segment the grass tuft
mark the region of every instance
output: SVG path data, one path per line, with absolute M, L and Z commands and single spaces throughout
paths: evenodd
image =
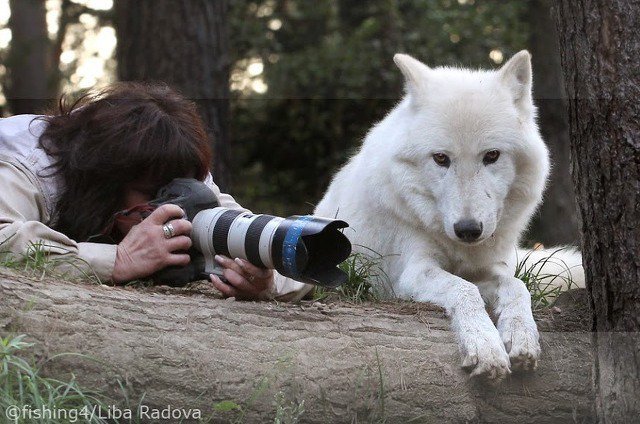
M 316 286 L 314 294 L 314 300 L 319 301 L 336 298 L 339 300 L 354 303 L 360 303 L 368 301 L 379 301 L 384 294 L 383 290 L 391 290 L 390 280 L 382 267 L 385 256 L 367 247 L 358 245 L 360 252 L 354 253 L 338 267 L 347 273 L 348 280 L 338 288 L 330 289 Z M 524 282 L 531 295 L 533 309 L 548 308 L 562 292 L 579 287 L 573 280 L 570 267 L 559 257 L 558 253 L 571 247 L 557 249 L 544 257 L 534 262 L 530 261 L 533 250 L 527 253 L 523 258 L 519 258 L 514 275 Z M 554 265 L 555 270 L 560 269 L 559 273 L 551 273 L 543 271 L 546 265 Z
M 388 277 L 382 267 L 383 260 L 387 257 L 367 247 L 358 245 L 364 252 L 353 253 L 349 258 L 339 265 L 339 268 L 347 274 L 348 280 L 340 286 L 334 289 L 328 289 L 321 287 L 316 287 L 314 294 L 314 300 L 323 300 L 335 295 L 340 300 L 355 303 L 359 303 L 367 301 L 379 301 L 383 293 L 379 292 L 381 287 L 385 287 L 390 289 L 391 285 Z
M 42 241 L 36 241 L 29 244 L 25 253 L 21 255 L 17 255 L 6 251 L 0 251 L 0 267 L 8 268 L 17 270 L 31 276 L 42 278 L 46 276 L 58 277 L 68 279 L 73 279 L 72 275 L 100 284 L 101 280 L 93 271 L 88 263 L 80 258 L 76 257 L 67 257 L 51 254 L 51 249 L 60 250 L 60 247 L 49 245 Z
M 77 383 L 74 376 L 67 382 L 41 376 L 41 369 L 21 357 L 34 345 L 24 341 L 25 335 L 0 337 L 0 416 L 7 417 L 6 412 L 9 408 L 25 408 L 34 413 L 38 411 L 60 411 L 59 416 L 44 416 L 36 419 L 35 416 L 23 416 L 11 421 L 13 423 L 62 424 L 77 422 L 97 423 L 101 424 L 106 422 L 97 416 L 99 409 L 105 407 L 105 399 L 95 393 L 82 389 Z M 91 416 L 93 410 L 95 415 Z
M 568 248 L 559 248 L 551 253 L 547 256 L 532 263 L 527 262 L 535 250 L 529 251 L 523 258 L 518 261 L 515 272 L 515 277 L 523 281 L 531 294 L 532 306 L 533 310 L 550 307 L 553 302 L 561 293 L 570 289 L 579 287 L 572 279 L 570 267 L 561 259 L 555 255 Z M 563 269 L 561 274 L 544 273 L 543 268 L 548 264 L 552 264 Z
M 281 390 L 274 395 L 274 404 L 276 412 L 274 420 L 274 424 L 298 424 L 305 411 L 304 400 L 297 402 L 289 400 Z

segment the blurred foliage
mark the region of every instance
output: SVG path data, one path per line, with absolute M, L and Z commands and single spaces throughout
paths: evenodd
M 489 55 L 491 51 L 506 58 L 526 46 L 529 33 L 525 19 L 529 2 L 486 0 L 231 0 L 229 4 L 230 45 L 232 57 L 232 136 L 233 168 L 237 170 L 231 191 L 241 204 L 255 211 L 282 214 L 309 213 L 321 198 L 333 174 L 359 145 L 369 128 L 389 111 L 402 95 L 403 81 L 392 59 L 395 52 L 406 52 L 431 65 L 497 66 Z M 63 53 L 59 76 L 62 91 L 68 94 L 96 83 L 105 84 L 114 78 L 112 10 L 90 8 L 95 4 L 111 4 L 81 0 L 52 0 L 47 3 L 48 13 L 57 24 L 49 27 L 51 39 Z M 5 68 L 0 63 L 0 83 Z M 7 25 L 1 21 L 0 32 Z
M 233 193 L 240 202 L 255 211 L 285 214 L 311 212 L 329 183 L 333 173 L 357 147 L 371 125 L 383 117 L 402 95 L 402 79 L 392 60 L 394 52 L 406 52 L 431 65 L 497 66 L 488 54 L 495 49 L 506 58 L 526 46 L 528 31 L 525 18 L 527 3 L 479 0 L 280 0 L 234 0 L 230 5 L 230 30 L 231 48 L 236 66 L 232 79 L 234 92 L 232 130 L 236 173 Z M 262 72 L 257 75 L 268 88 L 265 93 L 259 94 L 241 81 L 253 64 L 262 63 Z

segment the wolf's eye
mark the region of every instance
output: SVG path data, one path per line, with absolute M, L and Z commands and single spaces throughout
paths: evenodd
M 446 154 L 442 153 L 436 153 L 432 156 L 437 165 L 445 167 L 449 167 L 450 163 L 450 159 Z
M 484 155 L 483 162 L 486 165 L 495 163 L 498 159 L 500 155 L 500 151 L 496 150 L 491 150 Z

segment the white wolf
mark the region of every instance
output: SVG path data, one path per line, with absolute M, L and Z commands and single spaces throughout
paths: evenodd
M 353 230 L 345 232 L 355 245 L 365 246 L 385 256 L 384 267 L 392 286 L 390 292 L 398 297 L 436 304 L 446 308 L 459 341 L 463 367 L 496 382 L 515 369 L 535 369 L 540 354 L 539 335 L 532 315 L 530 295 L 522 281 L 514 277 L 518 239 L 541 200 L 550 167 L 547 150 L 535 123 L 536 111 L 532 101 L 532 79 L 530 53 L 522 50 L 497 71 L 479 71 L 446 67 L 432 69 L 408 55 L 398 54 L 393 58 L 406 79 L 406 97 L 369 132 L 359 152 L 338 172 L 315 212 L 319 216 L 337 217 L 348 222 Z M 584 278 L 578 253 L 570 252 L 563 259 L 569 267 L 577 266 L 572 278 L 579 283 Z M 485 308 L 485 303 L 491 308 L 496 320 L 495 326 Z M 536 261 L 545 252 L 534 252 Z

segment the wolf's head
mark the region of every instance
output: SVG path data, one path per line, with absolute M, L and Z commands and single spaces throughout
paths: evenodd
M 477 71 L 455 68 L 431 68 L 408 55 L 398 54 L 393 58 L 406 78 L 407 97 L 377 128 L 376 142 L 378 155 L 382 152 L 392 166 L 388 168 L 399 199 L 425 227 L 445 232 L 450 239 L 467 244 L 479 244 L 504 227 L 517 238 L 540 201 L 549 169 L 548 153 L 535 124 L 535 108 L 532 101 L 532 76 L 530 54 L 522 50 L 497 71 Z

